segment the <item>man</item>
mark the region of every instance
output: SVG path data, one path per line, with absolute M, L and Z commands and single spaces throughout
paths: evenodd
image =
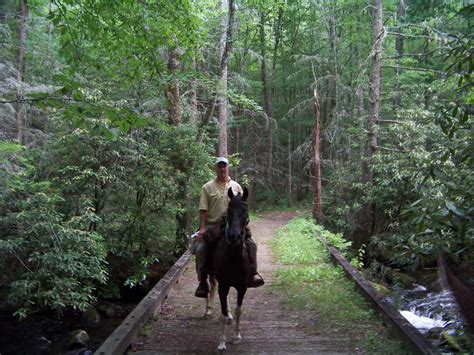
M 203 237 L 207 230 L 211 227 L 222 223 L 226 216 L 228 205 L 229 204 L 228 189 L 232 188 L 234 194 L 240 193 L 244 194 L 240 185 L 229 177 L 229 162 L 225 157 L 221 157 L 216 160 L 215 165 L 216 177 L 203 185 L 201 192 L 199 208 L 199 220 L 200 224 L 197 238 L 198 242 L 196 250 L 196 269 L 199 281 L 199 285 L 195 293 L 196 297 L 206 298 L 209 291 L 209 286 L 207 280 L 208 276 L 206 270 L 204 269 L 208 252 L 208 245 L 204 242 Z M 251 271 L 253 278 L 249 283 L 249 287 L 258 287 L 263 285 L 264 281 L 257 272 L 257 245 L 249 235 L 244 242 L 249 253 L 249 257 L 251 265 Z

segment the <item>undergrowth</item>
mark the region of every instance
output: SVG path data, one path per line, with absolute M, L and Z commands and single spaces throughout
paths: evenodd
M 285 265 L 277 270 L 275 287 L 283 293 L 285 305 L 289 308 L 304 311 L 304 316 L 317 331 L 343 335 L 344 339 L 359 352 L 366 353 L 376 353 L 405 354 L 409 352 L 402 343 L 389 334 L 388 329 L 383 325 L 382 321 L 357 291 L 354 284 L 344 276 L 342 268 L 334 266 L 330 261 L 329 254 L 324 244 L 316 237 L 321 237 L 337 247 L 343 253 L 348 248 L 349 244 L 343 240 L 342 236 L 331 233 L 316 225 L 310 219 L 298 217 L 294 219 L 286 226 L 277 232 L 277 237 L 272 245 L 278 261 Z

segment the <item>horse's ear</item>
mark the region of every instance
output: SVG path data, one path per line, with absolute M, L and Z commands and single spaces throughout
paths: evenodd
M 243 200 L 246 201 L 249 193 L 247 188 L 245 187 L 243 187 Z
M 231 186 L 228 190 L 228 196 L 231 200 L 234 196 L 233 191 Z

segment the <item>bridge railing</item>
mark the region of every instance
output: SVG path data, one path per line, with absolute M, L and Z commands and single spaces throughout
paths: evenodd
M 188 266 L 192 258 L 191 252 L 186 251 L 142 300 L 103 343 L 94 354 L 124 354 L 129 346 L 136 340 L 139 331 L 143 324 L 156 313 L 159 309 L 162 303 L 168 296 L 172 289 Z
M 377 292 L 363 276 L 340 254 L 338 250 L 331 246 L 327 247 L 334 262 L 342 266 L 347 276 L 355 282 L 357 287 L 365 298 L 369 300 L 374 307 L 382 316 L 386 323 L 390 324 L 397 336 L 416 351 L 416 353 L 429 355 L 434 354 L 439 354 L 439 352 L 432 343 L 427 340 L 421 333 L 398 312 L 396 308 L 381 296 Z

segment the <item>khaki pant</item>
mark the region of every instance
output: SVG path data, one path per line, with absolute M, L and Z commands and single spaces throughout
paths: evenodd
M 196 259 L 196 268 L 197 276 L 199 281 L 204 281 L 207 277 L 206 271 L 204 267 L 206 263 L 207 258 L 209 251 L 209 245 L 205 242 L 198 242 L 195 255 Z M 251 237 L 247 237 L 244 242 L 249 254 L 251 273 L 254 276 L 257 272 L 257 245 Z

